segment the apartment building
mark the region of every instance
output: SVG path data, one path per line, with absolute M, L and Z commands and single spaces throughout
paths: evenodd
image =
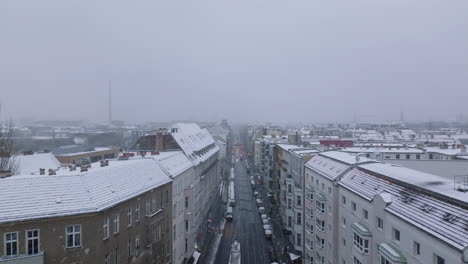
M 81 169 L 73 167 L 49 171 L 48 175 L 21 175 L 0 179 L 0 244 L 3 248 L 0 252 L 0 263 L 157 263 L 170 263 L 172 259 L 172 241 L 171 237 L 172 215 L 172 180 L 155 160 L 150 158 L 137 158 L 129 160 L 116 160 L 94 163 Z
M 338 246 L 338 232 L 337 227 L 339 223 L 337 218 L 338 212 L 338 187 L 337 183 L 341 175 L 347 171 L 351 166 L 357 163 L 368 162 L 368 159 L 356 159 L 356 157 L 346 153 L 335 151 L 329 151 L 327 152 L 322 152 L 310 159 L 305 165 L 305 220 L 304 259 L 304 263 L 318 263 L 322 264 L 339 263 L 335 251 Z
M 465 190 L 455 186 L 453 182 L 437 176 L 395 165 L 378 163 L 368 163 L 359 165 L 345 173 L 339 183 L 339 196 L 340 242 L 336 254 L 340 256 L 340 263 L 390 263 L 446 264 L 451 263 L 457 264 L 468 263 L 468 195 Z
M 170 134 L 172 138 L 193 165 L 193 178 L 190 179 L 191 183 L 184 189 L 184 202 L 185 212 L 184 221 L 188 252 L 191 256 L 195 250 L 205 246 L 205 236 L 208 232 L 209 224 L 209 213 L 211 208 L 216 200 L 214 199 L 218 192 L 220 181 L 219 148 L 216 144 L 214 139 L 206 129 L 201 129 L 197 124 L 191 123 L 178 123 L 171 127 Z
M 458 183 L 441 177 L 397 165 L 387 164 L 354 156 L 343 152 L 330 151 L 321 153 L 310 160 L 305 166 L 306 188 L 306 205 L 304 263 L 327 264 L 335 263 L 344 264 L 348 263 L 361 264 L 381 263 L 386 264 L 409 263 L 427 264 L 468 263 L 468 221 L 468 197 L 466 193 L 467 188 L 463 181 Z

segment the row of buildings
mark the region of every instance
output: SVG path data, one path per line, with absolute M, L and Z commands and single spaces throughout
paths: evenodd
M 262 135 L 253 137 L 247 143 L 251 160 L 264 181 L 265 186 L 278 200 L 283 227 L 289 231 L 289 251 L 301 257 L 302 263 L 319 264 L 363 264 L 380 263 L 384 264 L 409 263 L 427 264 L 468 263 L 468 177 L 468 165 L 465 144 L 459 144 L 449 147 L 409 146 L 408 142 L 402 143 L 383 143 L 367 142 L 339 147 L 326 145 L 321 138 L 312 139 L 297 132 L 266 134 L 264 129 Z M 345 139 L 332 139 L 338 143 Z
M 138 151 L 122 153 L 115 159 L 103 159 L 89 164 L 76 164 L 67 160 L 68 167 L 57 161 L 41 160 L 34 162 L 23 161 L 30 166 L 23 174 L 0 178 L 0 245 L 4 246 L 0 253 L 0 263 L 191 263 L 200 256 L 200 251 L 205 245 L 205 237 L 210 224 L 208 218 L 210 209 L 216 201 L 221 178 L 220 159 L 220 146 L 226 148 L 226 143 L 215 140 L 209 132 L 192 123 L 178 123 L 167 129 L 162 129 L 143 137 L 140 141 L 148 143 Z M 28 155 L 27 159 L 33 159 L 34 155 Z M 50 154 L 46 159 L 52 159 Z

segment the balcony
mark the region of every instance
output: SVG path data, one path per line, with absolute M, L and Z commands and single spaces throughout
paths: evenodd
M 39 254 L 33 255 L 19 255 L 11 257 L 0 257 L 0 263 L 5 264 L 23 263 L 34 264 L 43 264 L 44 262 L 44 252 L 40 252 Z

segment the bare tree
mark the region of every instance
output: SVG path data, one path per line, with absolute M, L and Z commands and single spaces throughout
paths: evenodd
M 12 119 L 4 123 L 0 120 L 0 173 L 7 172 L 16 173 L 17 167 L 15 155 L 15 148 L 14 129 L 14 125 Z

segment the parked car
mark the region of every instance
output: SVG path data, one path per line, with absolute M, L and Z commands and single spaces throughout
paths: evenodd
M 256 199 L 257 206 L 262 206 L 263 204 L 262 200 L 260 199 Z
M 259 195 L 259 192 L 258 191 L 254 191 L 255 198 L 256 197 L 260 196 Z
M 265 212 L 265 208 L 262 206 L 258 208 L 260 214 L 264 214 Z
M 261 214 L 261 219 L 263 220 L 264 219 L 268 219 L 267 215 L 265 214 Z
M 227 207 L 226 215 L 226 219 L 229 221 L 231 221 L 233 218 L 233 208 L 230 206 Z
M 269 223 L 268 219 L 262 219 L 262 225 L 269 224 Z

